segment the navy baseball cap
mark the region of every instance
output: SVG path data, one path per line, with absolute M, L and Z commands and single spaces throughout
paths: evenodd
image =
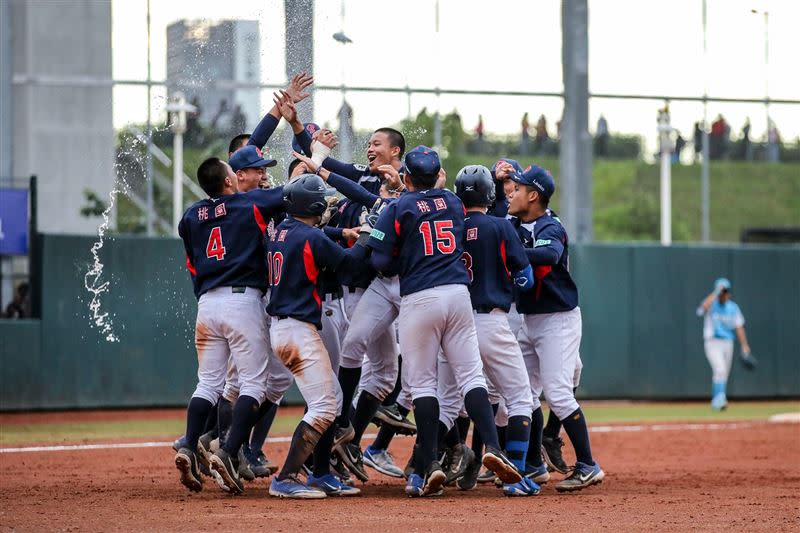
M 276 165 L 277 161 L 273 159 L 264 159 L 262 150 L 253 145 L 247 145 L 237 150 L 230 158 L 228 162 L 233 170 L 236 171 L 248 168 L 254 168 L 271 167 Z
M 539 191 L 545 198 L 551 198 L 555 191 L 555 183 L 551 174 L 545 169 L 537 165 L 531 165 L 521 172 L 515 171 L 510 174 L 510 178 L 514 181 L 520 184 L 533 187 Z
M 498 165 L 503 162 L 510 164 L 513 168 L 515 172 L 523 173 L 524 171 L 520 164 L 515 160 L 508 158 L 502 158 L 498 160 L 494 164 L 490 169 L 493 176 L 494 176 Z
M 440 172 L 441 165 L 438 153 L 431 148 L 421 145 L 408 152 L 405 156 L 404 162 L 407 172 L 414 177 L 435 176 Z
M 304 128 L 311 137 L 313 134 L 321 129 L 319 125 L 313 122 L 309 122 L 304 124 Z M 294 136 L 292 138 L 292 148 L 295 152 L 299 153 L 303 153 L 302 149 Z

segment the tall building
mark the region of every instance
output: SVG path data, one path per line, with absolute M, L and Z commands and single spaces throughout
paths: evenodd
M 200 121 L 210 123 L 220 110 L 223 101 L 228 109 L 219 119 L 218 126 L 231 128 L 238 105 L 246 121 L 246 132 L 253 128 L 260 118 L 260 90 L 219 86 L 213 82 L 226 82 L 259 83 L 261 78 L 260 67 L 260 46 L 259 25 L 257 21 L 239 20 L 226 20 L 213 23 L 206 20 L 182 20 L 167 26 L 167 87 L 169 95 L 178 90 L 183 92 L 189 101 L 199 104 L 201 112 Z

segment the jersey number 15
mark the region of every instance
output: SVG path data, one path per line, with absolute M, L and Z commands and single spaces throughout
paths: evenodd
M 456 240 L 452 231 L 453 225 L 453 220 L 441 220 L 433 222 L 435 233 L 435 238 L 436 248 L 443 254 L 452 254 L 456 248 Z M 426 256 L 431 256 L 434 252 L 433 246 L 434 240 L 431 229 L 431 225 L 430 221 L 425 221 L 420 224 L 419 230 L 423 237 L 424 245 L 424 252 Z

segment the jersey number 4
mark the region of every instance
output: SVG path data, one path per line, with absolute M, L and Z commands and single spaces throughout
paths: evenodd
M 434 222 L 436 248 L 443 254 L 450 254 L 454 252 L 456 248 L 456 240 L 452 231 L 453 225 L 452 220 L 443 220 Z M 420 225 L 419 230 L 423 237 L 424 245 L 424 252 L 426 256 L 431 256 L 434 252 L 433 246 L 434 240 L 431 230 L 431 226 L 430 221 L 425 221 Z
M 209 237 L 206 250 L 208 258 L 213 258 L 217 260 L 223 260 L 226 254 L 226 250 L 223 243 L 221 231 L 221 227 L 218 226 L 213 228 Z

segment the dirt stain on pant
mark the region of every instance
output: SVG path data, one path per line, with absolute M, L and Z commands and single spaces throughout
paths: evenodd
M 208 345 L 209 339 L 211 336 L 211 331 L 205 324 L 198 322 L 196 323 L 195 338 L 195 343 L 198 359 L 198 363 L 202 363 L 204 353 Z
M 298 345 L 292 343 L 284 345 L 278 347 L 276 354 L 283 363 L 290 371 L 294 376 L 302 376 L 303 372 L 303 362 Z

